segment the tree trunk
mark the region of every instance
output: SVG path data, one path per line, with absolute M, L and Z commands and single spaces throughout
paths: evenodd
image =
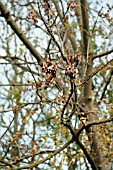
M 82 31 L 82 56 L 81 73 L 80 77 L 82 78 L 82 79 L 87 77 L 92 74 L 92 67 L 93 65 L 91 56 L 89 56 L 90 52 L 90 39 L 89 24 L 88 9 L 88 5 L 87 0 L 80 0 L 81 8 L 81 12 L 78 14 L 81 14 L 82 22 L 82 28 L 81 26 Z M 92 156 L 95 163 L 99 170 L 108 170 L 110 169 L 106 162 L 106 159 L 103 153 L 102 152 L 102 148 L 100 140 L 100 136 L 97 131 L 98 131 L 97 127 L 93 125 L 92 129 L 87 129 L 86 132 L 90 141 L 91 141 L 91 151 L 90 149 L 91 156 Z M 80 100 L 84 102 L 84 107 L 85 105 L 90 113 L 88 116 L 88 121 L 93 121 L 97 119 L 97 115 L 93 114 L 94 109 L 93 111 L 94 106 L 92 96 L 92 79 L 89 79 L 89 80 L 85 82 L 83 88 Z M 71 164 L 70 168 L 69 166 L 69 170 L 72 169 L 74 169 L 74 164 Z M 79 24 L 81 25 L 81 23 Z

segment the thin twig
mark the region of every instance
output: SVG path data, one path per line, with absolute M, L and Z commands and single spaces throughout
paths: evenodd
M 85 83 L 92 78 L 100 71 L 113 61 L 113 59 L 111 59 L 111 60 L 107 62 L 104 66 L 100 67 L 100 69 L 98 69 L 98 70 L 87 77 L 86 76 L 86 80 L 85 78 L 82 83 L 76 85 L 76 87 L 83 85 Z
M 0 141 L 2 139 L 5 134 L 6 134 L 10 127 L 13 122 L 14 118 L 13 116 L 13 118 L 5 132 L 4 132 L 0 138 Z
M 113 68 L 110 73 L 110 75 L 106 83 L 101 96 L 100 99 L 101 100 L 102 100 L 104 96 L 108 86 L 111 80 L 113 73 Z
M 0 84 L 0 86 L 33 86 L 33 83 L 25 84 L 18 84 L 14 83 L 12 84 Z
M 71 81 L 71 93 L 70 93 L 68 98 L 62 110 L 61 119 L 63 122 L 63 116 L 66 108 L 69 102 L 69 100 L 70 100 L 73 93 L 73 83 Z

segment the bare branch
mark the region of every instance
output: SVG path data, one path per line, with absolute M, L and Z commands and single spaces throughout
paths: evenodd
M 16 170 L 27 169 L 38 166 L 39 165 L 52 158 L 54 158 L 52 157 L 59 153 L 66 148 L 72 143 L 73 143 L 73 139 L 72 139 L 69 141 L 60 148 L 53 153 L 50 153 L 49 156 L 48 156 L 42 160 L 38 161 L 35 161 L 34 163 L 24 166 L 12 168 L 12 170 Z
M 100 67 L 101 68 L 97 70 L 97 71 L 86 77 L 86 79 L 84 79 L 82 83 L 76 85 L 76 86 L 80 86 L 87 82 L 89 80 L 94 76 L 100 71 L 113 61 L 113 59 L 111 59 L 111 60 L 107 62 L 104 66 Z
M 87 158 L 88 162 L 89 162 L 93 170 L 99 170 L 94 161 L 91 155 L 86 148 L 79 139 L 75 139 L 76 142 L 80 147 L 83 151 L 83 152 Z
M 73 137 L 73 139 L 79 146 L 82 150 L 85 155 L 93 170 L 98 170 L 98 169 L 91 155 L 86 148 L 79 139 L 79 130 L 75 131 L 74 131 L 70 125 L 71 124 L 64 124 L 70 131 Z M 84 125 L 81 126 L 84 128 Z
M 104 96 L 108 86 L 111 80 L 113 73 L 113 69 L 112 69 L 109 76 L 108 80 L 107 80 L 104 88 L 102 94 L 100 98 L 100 100 L 102 100 Z
M 55 6 L 56 10 L 57 11 L 60 18 L 60 20 L 64 26 L 64 17 L 65 17 L 61 11 L 59 5 L 59 1 L 57 0 L 52 0 Z M 72 34 L 67 34 L 66 37 L 67 35 L 71 43 L 74 50 L 75 52 L 77 48 L 76 40 L 75 42 L 75 36 Z
M 92 57 L 92 61 L 93 60 L 97 58 L 100 58 L 106 55 L 113 53 L 113 48 L 112 50 L 102 53 L 98 55 Z
M 36 59 L 39 63 L 40 64 L 44 63 L 43 62 L 43 58 L 41 56 L 34 47 L 29 41 L 21 30 L 17 25 L 13 19 L 12 18 L 9 12 L 5 6 L 3 5 L 1 1 L 0 2 L 0 8 L 2 16 L 6 19 L 8 25 L 12 26 L 11 27 L 23 43 L 31 53 Z
M 2 159 L 0 159 L 0 163 L 2 163 L 1 167 L 2 166 L 4 166 L 4 165 L 8 166 L 12 168 L 13 166 L 13 165 L 9 163 L 9 162 Z
M 14 120 L 14 116 L 13 118 L 5 132 L 1 135 L 0 140 L 2 139 L 5 134 L 6 134 Z
M 13 83 L 11 84 L 0 84 L 0 86 L 33 86 L 33 83 L 23 84 L 19 84 Z
M 82 131 L 86 128 L 88 128 L 94 125 L 98 125 L 106 123 L 113 121 L 113 117 L 110 118 L 101 120 L 95 120 L 86 124 L 87 125 L 83 125 L 77 130 L 76 135 L 79 136 Z
M 63 116 L 66 108 L 69 102 L 69 100 L 70 100 L 73 93 L 73 83 L 71 81 L 71 93 L 70 93 L 68 98 L 63 108 L 61 116 L 62 122 L 63 120 Z

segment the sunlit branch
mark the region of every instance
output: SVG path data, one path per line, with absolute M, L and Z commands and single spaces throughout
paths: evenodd
M 12 164 L 7 161 L 6 161 L 2 159 L 0 159 L 0 163 L 2 163 L 1 166 L 5 166 L 4 165 L 8 166 L 12 168 L 14 166 Z
M 29 168 L 27 169 L 34 167 L 35 167 L 45 162 L 46 161 L 52 159 L 50 158 L 54 158 L 52 157 L 56 155 L 66 148 L 72 143 L 73 143 L 73 139 L 72 139 L 69 141 L 57 150 L 53 153 L 49 153 L 49 154 L 50 155 L 45 158 L 39 161 L 38 160 L 31 164 L 24 166 L 12 168 L 12 170 L 17 170 L 26 169 Z
M 29 155 L 27 155 L 23 157 L 22 157 L 12 164 L 15 165 L 20 162 L 21 162 L 25 159 L 27 159 L 31 157 L 36 156 L 42 154 L 40 155 L 44 154 L 48 154 L 56 152 L 53 150 L 44 150 L 46 151 L 41 151 L 37 153 Z

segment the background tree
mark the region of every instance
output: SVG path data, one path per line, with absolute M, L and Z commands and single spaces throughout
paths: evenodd
M 112 16 L 113 10 L 113 4 L 86 0 L 64 1 L 53 0 L 51 1 L 16 1 L 4 1 L 0 1 L 0 9 L 1 13 L 0 18 L 1 34 L 0 32 L 1 46 L 1 53 L 0 60 L 1 67 L 0 96 L 0 113 L 1 127 L 0 146 L 1 150 L 0 155 L 0 169 L 53 169 L 62 169 L 75 170 L 79 169 L 108 170 L 112 169 L 113 157 L 112 135 L 113 127 L 113 92 L 112 78 L 113 72 L 113 58 L 112 54 L 113 50 L 112 31 L 113 20 Z

